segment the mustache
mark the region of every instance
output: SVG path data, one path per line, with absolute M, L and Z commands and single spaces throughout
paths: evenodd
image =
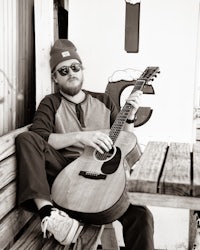
M 83 83 L 83 81 L 82 81 L 77 85 L 79 86 L 72 86 L 70 87 L 62 86 L 61 89 L 63 92 L 71 96 L 73 96 L 77 94 L 78 94 L 82 87 Z M 76 78 L 77 79 L 76 77 L 72 77 L 72 78 Z
M 70 80 L 79 80 L 79 78 L 75 76 L 71 76 L 67 79 Z

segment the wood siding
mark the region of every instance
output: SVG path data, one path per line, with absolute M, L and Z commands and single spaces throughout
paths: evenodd
M 35 45 L 34 40 L 34 10 L 33 8 L 34 4 L 34 0 L 18 0 L 18 52 L 19 50 L 17 63 L 18 69 L 18 93 L 25 98 L 22 100 L 17 97 L 17 111 L 16 126 L 19 127 L 23 126 L 31 122 L 32 117 L 35 110 L 35 58 L 34 53 L 35 55 L 34 48 Z
M 0 89 L 0 111 L 1 115 L 0 124 L 0 134 L 5 133 L 15 127 L 15 114 L 16 110 L 15 106 L 16 90 L 16 80 L 17 76 L 16 59 L 16 42 L 17 38 L 16 25 L 16 15 L 17 17 L 16 8 L 16 1 L 6 0 L 2 0 L 0 5 L 0 35 L 1 39 L 0 46 Z
M 0 109 L 1 116 L 0 123 L 0 136 L 14 129 L 22 126 L 31 122 L 32 116 L 35 109 L 35 98 L 34 55 L 33 9 L 33 0 L 1 0 L 0 5 L 0 35 L 1 39 L 0 46 Z

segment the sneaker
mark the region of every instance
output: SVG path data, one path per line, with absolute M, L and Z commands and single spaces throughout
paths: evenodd
M 63 245 L 70 245 L 78 228 L 79 224 L 78 221 L 75 220 L 69 217 L 66 213 L 55 208 L 53 208 L 51 212 L 51 215 L 49 216 L 44 217 L 41 223 L 42 233 L 43 231 L 44 237 L 44 238 L 48 238 L 52 235 L 53 235 L 55 239 Z

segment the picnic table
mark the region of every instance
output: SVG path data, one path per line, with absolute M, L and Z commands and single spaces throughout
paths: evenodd
M 193 144 L 187 143 L 175 142 L 167 143 L 169 142 L 150 141 L 147 145 L 139 161 L 134 166 L 128 182 L 128 193 L 131 203 L 139 205 L 160 206 L 164 207 L 181 208 L 193 210 L 200 210 L 200 143 L 198 142 Z
M 181 208 L 190 210 L 189 241 L 189 249 L 200 250 L 200 219 L 196 220 L 193 210 L 200 210 L 200 142 L 191 143 L 170 142 L 172 143 L 157 141 L 150 141 L 145 148 L 144 151 L 139 160 L 133 167 L 131 174 L 127 181 L 128 195 L 131 203 L 137 205 L 153 206 L 162 207 Z

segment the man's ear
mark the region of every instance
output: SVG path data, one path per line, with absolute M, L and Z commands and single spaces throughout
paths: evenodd
M 54 72 L 53 74 L 52 72 L 51 76 L 52 80 L 56 83 L 58 82 L 56 77 Z

